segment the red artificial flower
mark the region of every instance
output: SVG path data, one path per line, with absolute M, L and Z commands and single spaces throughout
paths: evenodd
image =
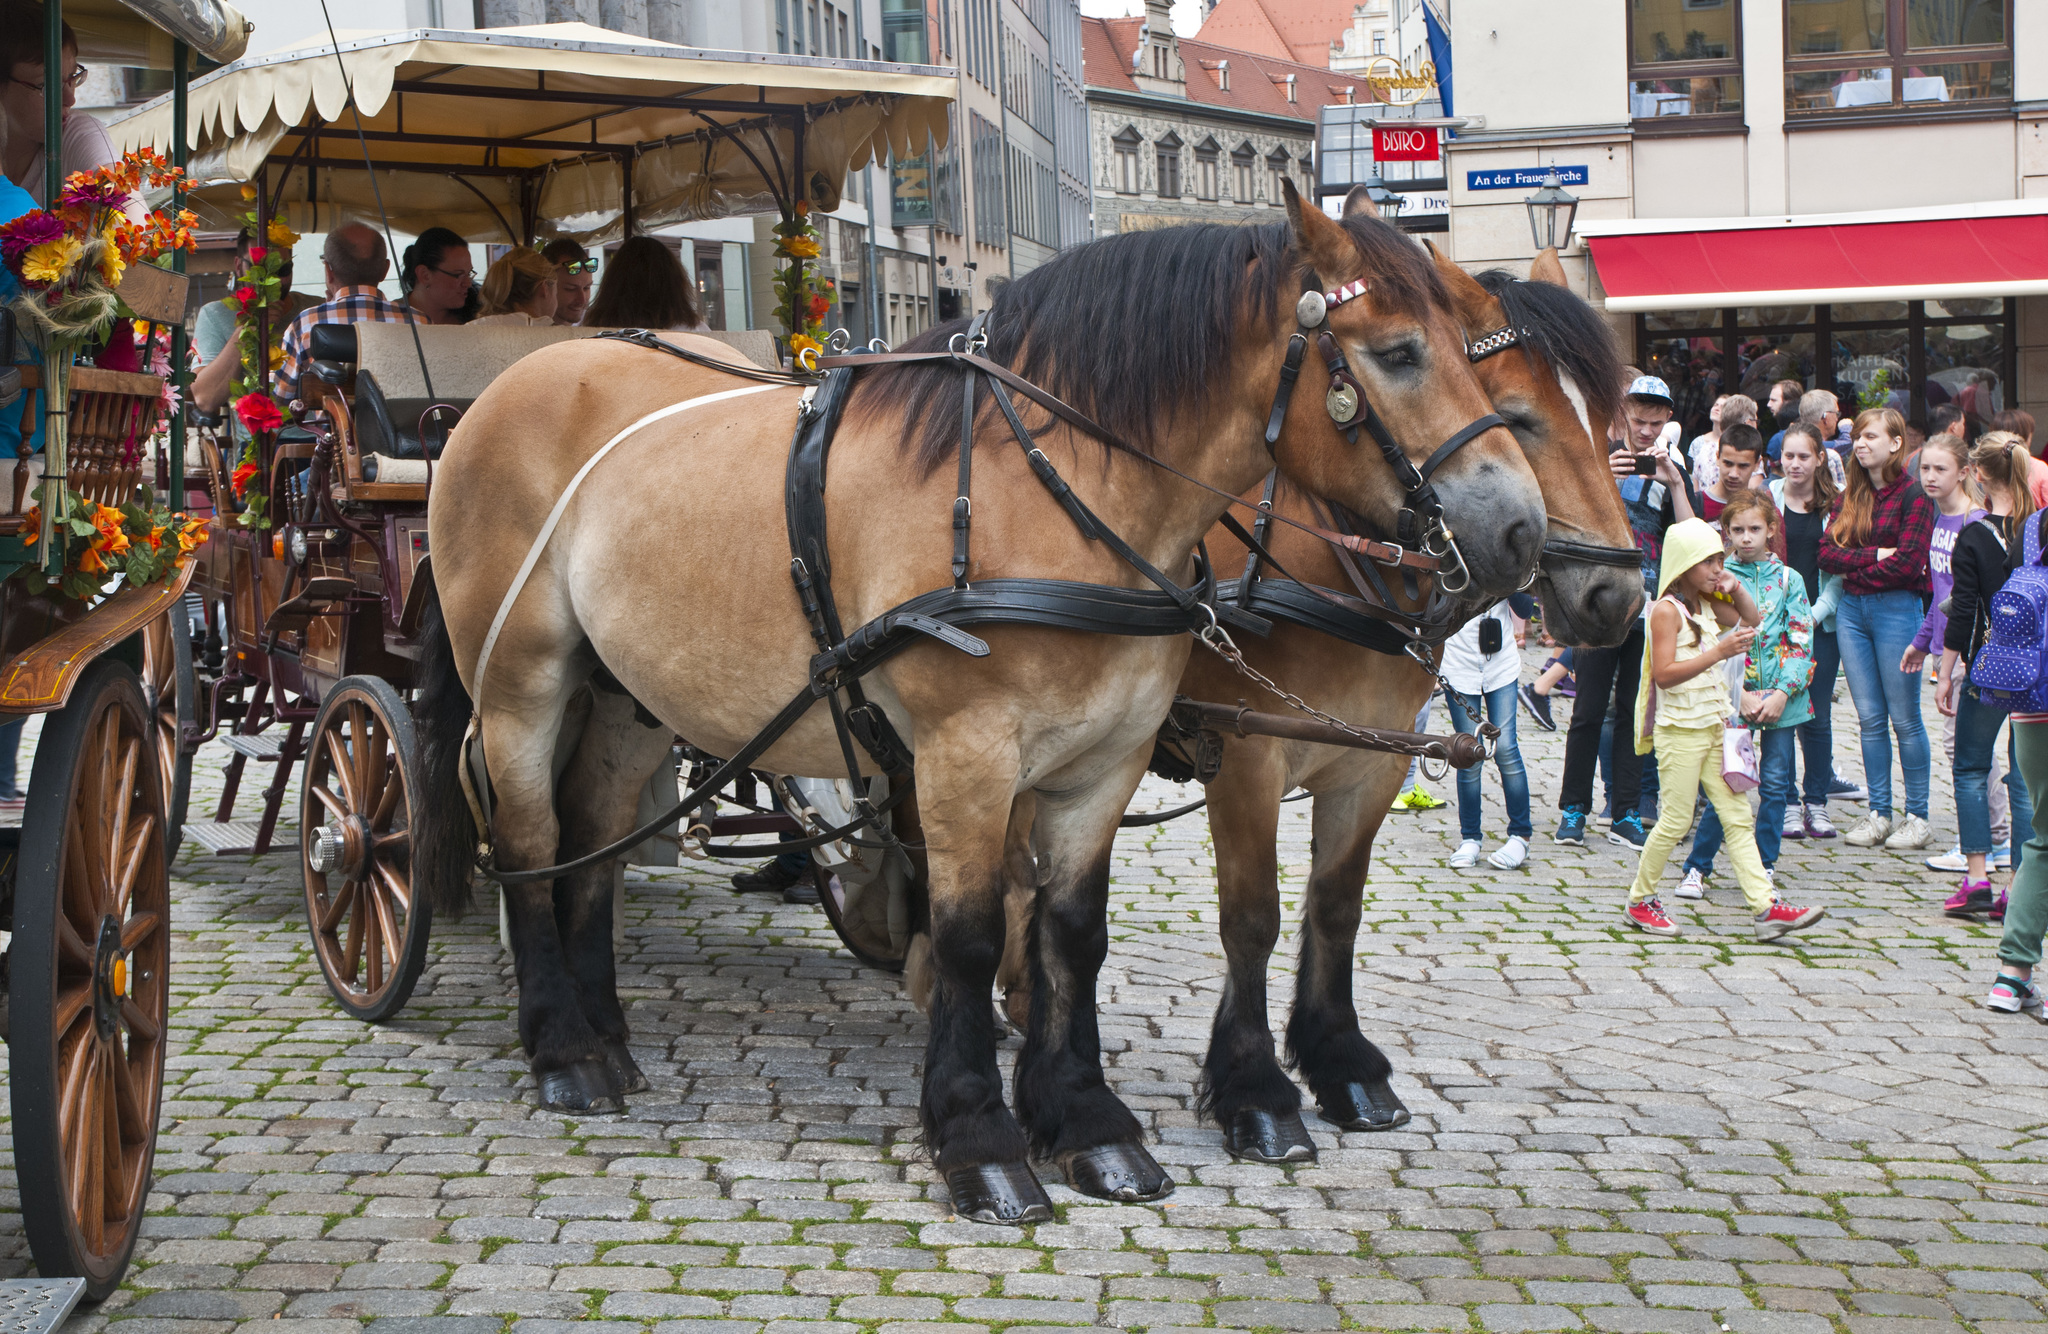
M 267 246 L 251 246 L 248 252 L 248 257 L 251 262 L 260 263 L 267 257 Z
M 245 462 L 237 466 L 231 476 L 231 486 L 235 495 L 239 498 L 244 496 L 248 483 L 256 476 L 259 470 L 257 464 Z
M 284 420 L 282 412 L 267 393 L 257 390 L 244 395 L 235 404 L 236 415 L 250 432 L 263 432 L 275 430 L 282 425 Z

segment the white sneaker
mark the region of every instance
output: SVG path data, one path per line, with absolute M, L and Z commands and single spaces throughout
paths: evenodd
M 1782 835 L 1783 839 L 1802 839 L 1806 838 L 1805 823 L 1805 816 L 1803 808 L 1799 803 L 1788 803 L 1784 811 Z
M 1894 829 L 1884 841 L 1884 846 L 1889 850 L 1914 850 L 1926 847 L 1931 840 L 1931 829 L 1925 819 L 1910 813 L 1902 817 Z
M 1958 844 L 1945 853 L 1938 856 L 1925 859 L 1925 865 L 1932 870 L 1950 873 L 1962 873 L 1968 869 L 1968 863 Z
M 1477 841 L 1466 840 L 1461 843 L 1449 860 L 1449 866 L 1456 869 L 1469 869 L 1475 867 L 1482 847 Z
M 1874 847 L 1884 843 L 1891 833 L 1893 827 L 1890 819 L 1874 812 L 1869 812 L 1860 818 L 1844 836 L 1844 840 L 1849 846 Z
M 1806 826 L 1807 836 L 1814 839 L 1823 839 L 1837 837 L 1837 831 L 1828 815 L 1826 805 L 1805 805 Z
M 1520 836 L 1511 835 L 1488 859 L 1490 865 L 1501 870 L 1512 870 L 1521 867 L 1526 860 L 1529 849 L 1527 841 Z
M 1681 899 L 1696 900 L 1704 899 L 1703 874 L 1696 869 L 1687 869 L 1681 882 L 1674 891 L 1674 897 Z

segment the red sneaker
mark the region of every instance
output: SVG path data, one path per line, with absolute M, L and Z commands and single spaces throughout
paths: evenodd
M 1775 901 L 1770 909 L 1754 918 L 1754 937 L 1760 941 L 1773 940 L 1789 932 L 1805 928 L 1824 917 L 1826 909 L 1822 907 L 1801 908 Z
M 1669 917 L 1658 899 L 1653 898 L 1648 900 L 1626 904 L 1624 910 L 1625 919 L 1637 929 L 1653 934 L 1672 937 L 1679 936 L 1679 928 Z

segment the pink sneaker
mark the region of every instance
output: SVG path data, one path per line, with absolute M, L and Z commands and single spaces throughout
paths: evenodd
M 1789 932 L 1805 928 L 1824 917 L 1826 909 L 1819 907 L 1801 908 L 1775 901 L 1770 909 L 1754 918 L 1754 937 L 1760 941 L 1774 940 Z
M 1993 906 L 1993 892 L 1989 881 L 1972 881 L 1966 876 L 1959 884 L 1955 892 L 1944 903 L 1943 910 L 1946 915 L 1959 918 L 1971 918 L 1989 912 Z
M 1666 913 L 1658 899 L 1654 898 L 1637 903 L 1625 904 L 1624 916 L 1637 929 L 1653 934 L 1672 937 L 1679 936 L 1679 929 Z

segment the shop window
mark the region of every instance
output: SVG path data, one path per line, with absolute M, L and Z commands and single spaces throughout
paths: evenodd
M 1170 130 L 1165 137 L 1158 141 L 1156 153 L 1157 178 L 1157 195 L 1163 199 L 1177 199 L 1181 197 L 1181 153 L 1182 141 Z
M 1215 200 L 1218 196 L 1219 147 L 1211 137 L 1195 148 L 1196 167 L 1196 197 L 1205 200 Z
M 2012 0 L 1792 0 L 1787 5 L 1786 85 L 1788 117 L 1898 114 L 1933 115 L 2012 100 Z
M 1692 126 L 1716 118 L 1739 125 L 1743 108 L 1740 36 L 1740 0 L 1629 0 L 1630 114 L 1637 125 Z M 1813 0 L 1789 0 L 1795 9 Z

